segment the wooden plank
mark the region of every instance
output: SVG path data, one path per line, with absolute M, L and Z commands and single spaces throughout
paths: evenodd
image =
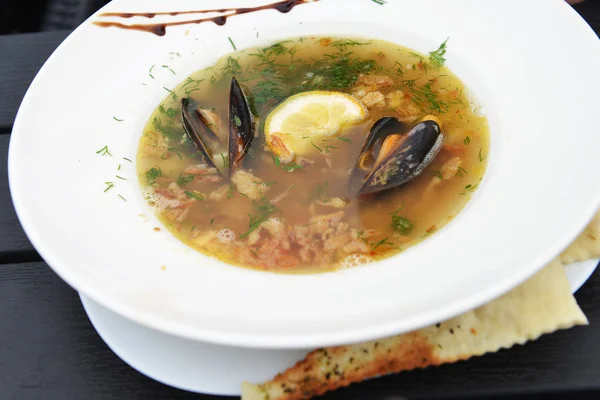
M 9 188 L 7 166 L 8 150 L 10 135 L 0 135 L 0 156 L 3 160 L 0 164 L 0 257 L 0 263 L 14 262 L 35 261 L 40 260 L 32 245 L 22 229 L 16 214 L 12 201 Z
M 6 399 L 118 399 L 125 397 L 129 399 L 187 399 L 212 400 L 220 397 L 191 395 L 159 384 L 141 375 L 126 365 L 110 351 L 95 332 L 84 312 L 77 294 L 55 275 L 44 262 L 0 265 L 0 397 Z M 364 382 L 325 396 L 323 400 L 390 400 L 405 396 L 411 399 L 484 397 L 491 394 L 513 396 L 517 393 L 550 393 L 559 391 L 600 390 L 600 317 L 600 270 L 588 282 L 576 296 L 590 321 L 590 325 L 548 335 L 534 342 L 468 361 L 442 367 L 404 373 Z
M 52 53 L 71 31 L 54 31 L 48 32 L 0 36 L 0 77 L 4 77 L 0 81 L 0 132 L 5 133 L 10 132 L 11 127 L 22 99 L 33 79 L 43 64 Z

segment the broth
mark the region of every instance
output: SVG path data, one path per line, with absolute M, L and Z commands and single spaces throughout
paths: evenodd
M 154 111 L 147 124 L 140 142 L 137 161 L 137 172 L 147 200 L 154 207 L 162 223 L 177 237 L 192 248 L 231 264 L 279 272 L 318 272 L 356 265 L 391 256 L 419 242 L 441 228 L 460 211 L 478 185 L 485 170 L 488 147 L 488 128 L 486 118 L 477 114 L 466 95 L 464 84 L 442 64 L 444 45 L 429 57 L 385 41 L 316 37 L 306 37 L 277 43 L 268 47 L 239 51 L 223 58 L 214 66 L 194 73 L 172 91 Z M 442 149 L 420 175 L 401 186 L 365 196 L 353 197 L 348 195 L 349 176 L 372 125 L 382 117 L 394 117 L 412 127 L 426 116 L 434 116 L 440 123 L 445 138 Z M 369 110 L 368 119 L 352 126 L 344 126 L 336 136 L 311 140 L 311 150 L 287 164 L 280 161 L 265 143 L 264 121 L 272 110 L 291 95 L 315 90 L 344 92 L 352 95 Z M 238 174 L 230 181 L 208 165 L 186 135 L 181 120 L 181 98 L 188 97 L 221 117 L 223 130 L 227 132 L 231 77 L 236 78 L 251 96 L 258 123 L 257 134 Z M 214 151 L 215 166 L 221 170 L 227 169 L 227 140 Z

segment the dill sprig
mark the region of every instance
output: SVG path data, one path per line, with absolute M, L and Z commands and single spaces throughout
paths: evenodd
M 447 47 L 447 42 L 449 38 L 447 38 L 439 47 L 438 49 L 432 52 L 429 52 L 429 58 L 431 65 L 439 69 L 442 65 L 443 66 L 446 60 L 443 56 L 445 55 Z
M 150 185 L 154 184 L 156 181 L 156 179 L 162 176 L 162 170 L 158 167 L 152 167 L 144 174 L 146 179 L 147 184 Z

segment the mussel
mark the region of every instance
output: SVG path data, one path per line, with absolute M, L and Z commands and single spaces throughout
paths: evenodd
M 364 144 L 352 173 L 349 186 L 351 193 L 360 196 L 378 192 L 403 185 L 415 178 L 429 165 L 441 149 L 444 138 L 440 125 L 433 119 L 423 120 L 411 128 L 394 118 L 386 117 L 376 122 L 373 126 Z
M 234 76 L 231 81 L 229 105 L 228 132 L 228 155 L 226 164 L 220 169 L 215 161 L 214 151 L 219 145 L 223 139 L 223 135 L 220 131 L 218 117 L 211 112 L 202 108 L 190 98 L 183 98 L 181 102 L 181 114 L 182 124 L 186 133 L 199 151 L 210 165 L 216 168 L 223 175 L 231 176 L 241 164 L 250 147 L 256 131 L 256 123 L 249 99 Z M 227 174 L 223 169 L 228 168 Z

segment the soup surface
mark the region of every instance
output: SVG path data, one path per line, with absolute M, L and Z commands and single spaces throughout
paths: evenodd
M 149 119 L 139 144 L 137 171 L 147 201 L 154 207 L 162 223 L 180 240 L 203 253 L 235 265 L 278 272 L 317 272 L 362 264 L 393 255 L 417 243 L 440 229 L 460 211 L 480 182 L 485 169 L 488 150 L 488 125 L 476 105 L 471 103 L 463 83 L 443 65 L 445 44 L 426 56 L 388 42 L 324 37 L 306 37 L 277 43 L 267 47 L 239 51 L 223 58 L 214 66 L 194 73 L 168 94 Z M 364 180 L 379 164 L 378 154 L 361 158 L 361 151 L 373 125 L 383 117 L 392 117 L 399 122 L 397 136 L 400 143 L 405 143 L 411 129 L 424 120 L 442 129 L 443 143 L 440 150 L 422 172 L 402 185 L 371 193 L 351 190 L 350 179 Z M 255 118 L 256 130 L 239 164 L 228 158 L 229 121 L 238 127 L 243 123 L 237 115 L 230 115 L 230 90 L 232 78 L 236 78 L 246 95 Z M 302 100 L 293 104 L 308 104 L 311 120 L 296 140 L 296 151 L 281 151 L 269 121 L 284 118 L 295 106 L 283 107 L 282 102 L 299 93 Z M 182 98 L 201 106 L 215 135 L 208 140 L 210 160 L 199 151 L 182 124 Z M 310 102 L 331 107 L 354 107 L 354 119 L 343 119 L 326 134 L 317 136 L 320 108 Z M 296 115 L 287 119 L 289 125 L 302 126 L 305 122 Z M 331 115 L 324 120 L 331 123 Z

